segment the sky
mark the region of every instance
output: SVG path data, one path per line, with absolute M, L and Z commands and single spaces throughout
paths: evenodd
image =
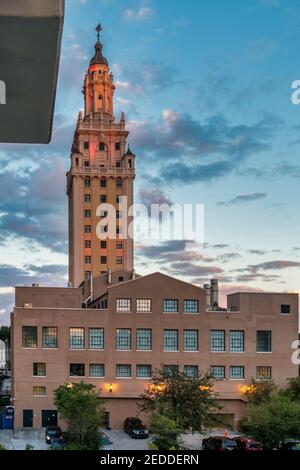
M 124 111 L 130 132 L 129 141 L 137 157 L 137 177 L 135 181 L 135 201 L 147 204 L 165 202 L 185 204 L 205 204 L 205 236 L 203 246 L 184 240 L 168 240 L 151 244 L 136 240 L 136 270 L 141 274 L 160 271 L 200 285 L 214 275 L 220 280 L 222 305 L 227 293 L 239 291 L 299 291 L 300 257 L 299 183 L 300 179 L 300 106 L 292 103 L 292 81 L 300 79 L 299 55 L 300 41 L 300 0 L 67 0 L 52 143 L 48 145 L 0 145 L 0 323 L 7 323 L 14 299 L 13 286 L 38 282 L 42 285 L 67 285 L 67 200 L 65 192 L 65 173 L 69 165 L 70 149 L 78 111 L 83 107 L 82 84 L 93 51 L 96 24 L 101 21 L 103 50 L 113 72 L 116 85 L 115 104 L 116 119 Z

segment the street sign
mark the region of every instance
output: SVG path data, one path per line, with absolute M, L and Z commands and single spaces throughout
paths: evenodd
M 64 0 L 1 0 L 0 5 L 0 142 L 13 143 L 48 143 L 51 139 L 53 118 L 59 63 L 64 14 Z

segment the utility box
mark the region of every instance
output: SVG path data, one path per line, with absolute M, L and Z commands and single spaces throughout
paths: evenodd
M 0 142 L 13 143 L 49 143 L 51 139 L 54 109 L 64 16 L 64 0 L 0 0 Z

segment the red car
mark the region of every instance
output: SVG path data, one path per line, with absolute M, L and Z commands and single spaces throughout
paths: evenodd
M 252 438 L 242 437 L 238 437 L 234 439 L 237 445 L 237 450 L 240 451 L 262 451 L 263 449 L 262 444 L 258 442 Z

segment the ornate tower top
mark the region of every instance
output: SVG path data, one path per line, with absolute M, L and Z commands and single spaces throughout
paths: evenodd
M 91 59 L 90 66 L 94 65 L 95 64 L 103 64 L 108 66 L 108 63 L 106 58 L 102 55 L 102 51 L 103 47 L 100 41 L 100 34 L 103 28 L 102 28 L 101 24 L 98 24 L 97 28 L 96 26 L 97 36 L 97 41 L 95 45 L 95 54 L 93 58 Z

